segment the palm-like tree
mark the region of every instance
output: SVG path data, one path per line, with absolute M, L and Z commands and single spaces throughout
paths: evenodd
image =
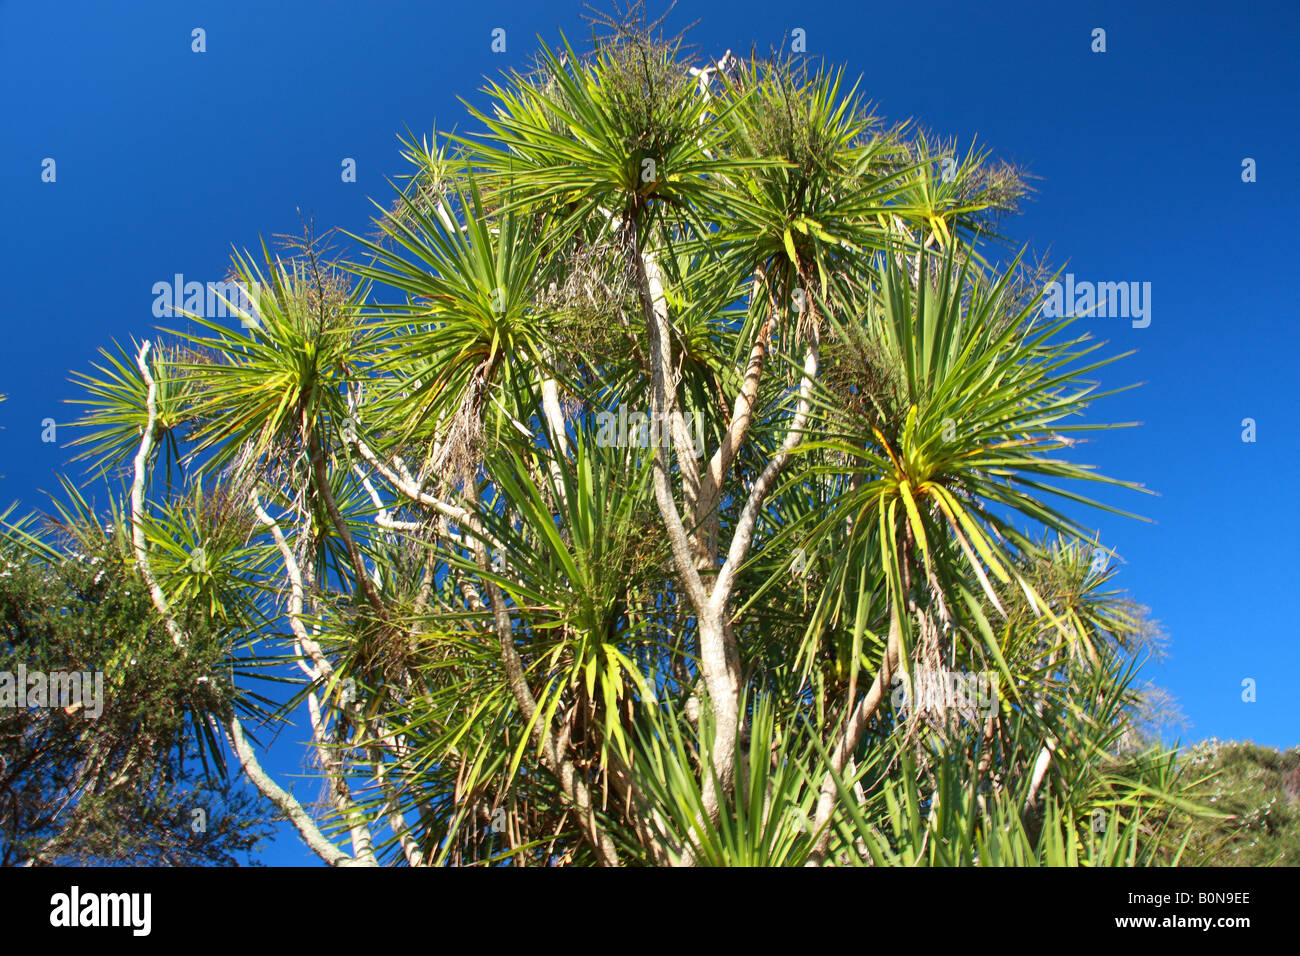
M 1018 258 L 1000 272 L 984 261 L 990 229 L 1023 187 L 982 149 L 948 165 L 926 137 L 880 125 L 838 75 L 756 58 L 698 82 L 680 46 L 635 23 L 617 24 L 588 57 L 544 51 L 534 71 L 491 84 L 480 136 L 406 143 L 412 178 L 355 263 L 336 269 L 308 242 L 293 259 L 238 260 L 237 278 L 260 291 L 257 321 L 240 330 L 197 316 L 181 350 L 142 349 L 87 376 L 86 450 L 103 469 L 131 460 L 132 502 L 114 519 L 177 649 L 187 655 L 193 618 L 218 635 L 231 670 L 284 655 L 304 682 L 282 712 L 306 703 L 328 810 L 315 814 L 263 773 L 232 706 L 248 697 L 234 678 L 201 724 L 223 732 L 241 765 L 328 863 L 993 864 L 1172 860 L 1161 834 L 1179 775 L 1166 756 L 1126 751 L 1142 617 L 1087 564 L 1092 538 L 1061 503 L 1093 505 L 1078 483 L 1109 480 L 1065 457 L 1096 398 L 1094 344 L 1042 319 Z M 934 674 L 978 675 L 996 699 L 935 710 L 906 704 Z

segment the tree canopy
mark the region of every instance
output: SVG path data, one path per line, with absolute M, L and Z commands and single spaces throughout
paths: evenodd
M 110 685 L 119 702 L 142 679 L 164 700 L 142 700 L 144 726 L 167 713 L 166 740 L 183 738 L 217 769 L 232 761 L 327 864 L 967 865 L 1176 863 L 1182 850 L 1170 827 L 1193 806 L 1172 754 L 1142 736 L 1136 670 L 1159 641 L 1143 610 L 1114 586 L 1114 566 L 1081 515 L 1117 511 L 1090 488 L 1142 489 L 1080 460 L 1082 433 L 1115 427 L 1095 417 L 1107 355 L 1075 319 L 1042 314 L 1044 274 L 996 233 L 1028 189 L 1023 174 L 988 151 L 880 120 L 841 71 L 775 55 L 696 65 L 683 42 L 635 19 L 604 22 L 589 51 L 541 49 L 534 68 L 490 83 L 466 133 L 403 137 L 408 176 L 343 260 L 312 234 L 286 249 L 238 255 L 231 274 L 255 303 L 232 321 L 190 311 L 184 328 L 110 351 L 85 375 L 79 453 L 97 474 L 126 476 L 107 526 L 87 507 L 64 517 L 131 593 L 130 613 L 163 678 L 119 667 Z M 306 807 L 262 768 L 252 731 L 304 710 L 325 799 Z M 58 563 L 44 532 L 23 524 L 7 536 L 13 560 L 33 568 Z M 289 665 L 298 677 L 289 700 L 275 700 L 264 683 Z

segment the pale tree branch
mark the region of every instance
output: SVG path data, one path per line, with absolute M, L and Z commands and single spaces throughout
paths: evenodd
M 899 662 L 901 618 L 899 610 L 895 607 L 892 611 L 886 652 L 872 685 L 850 713 L 831 754 L 830 768 L 824 778 L 817 803 L 812 830 L 818 834 L 808 865 L 817 866 L 824 862 L 831 837 L 829 823 L 838 795 L 838 789 L 834 776 L 843 773 L 871 720 L 883 701 Z
M 672 376 L 669 331 L 665 312 L 655 306 L 635 224 L 630 222 L 625 227 L 632 249 L 633 267 L 636 271 L 643 314 L 649 335 L 652 380 L 651 399 L 652 420 L 662 421 L 675 404 L 675 391 L 670 386 Z M 668 479 L 670 471 L 666 451 L 661 442 L 656 444 L 653 473 L 654 489 L 657 503 L 664 521 L 675 564 L 685 590 L 698 614 L 703 614 L 707 606 L 707 593 L 698 570 L 681 516 L 678 510 Z
M 462 527 L 468 527 L 471 523 L 471 514 L 467 509 L 447 502 L 422 490 L 417 482 L 408 473 L 404 476 L 383 462 L 364 440 L 358 436 L 353 439 L 353 443 L 361 457 L 398 491 L 413 502 L 429 507 L 445 518 L 455 522 Z M 480 531 L 490 545 L 498 550 L 503 550 L 502 545 L 493 537 L 485 532 Z M 448 535 L 454 537 L 448 530 Z
M 144 339 L 137 354 L 136 363 L 147 386 L 146 401 L 146 423 L 134 462 L 134 477 L 131 496 L 131 518 L 133 543 L 137 566 L 149 590 L 152 600 L 162 617 L 165 626 L 175 646 L 185 648 L 183 631 L 168 610 L 165 596 L 153 572 L 147 556 L 147 545 L 143 522 L 147 463 L 156 441 L 157 413 L 157 386 L 149 367 L 147 358 L 151 343 Z
M 420 530 L 422 526 L 417 522 L 394 519 L 370 478 L 359 465 L 355 465 L 353 469 L 376 509 L 375 523 L 386 530 L 416 532 Z
M 734 666 L 734 655 L 729 655 L 721 612 L 711 606 L 699 567 L 703 555 L 687 535 L 670 486 L 667 452 L 662 443 L 656 443 L 652 480 L 657 504 L 663 518 L 679 579 L 696 611 L 700 665 L 714 715 L 714 738 L 709 748 L 714 773 L 703 774 L 704 807 L 711 820 L 719 817 L 721 797 L 731 786 L 734 773 L 734 743 L 738 727 L 740 686 L 738 668 Z M 651 408 L 653 420 L 664 422 L 676 406 L 671 357 L 671 342 L 662 287 L 652 281 L 649 267 L 654 257 L 642 253 L 635 222 L 628 221 L 626 227 L 651 353 Z M 687 515 L 693 515 L 698 493 L 698 473 L 692 450 L 687 457 L 677 448 Z
M 1031 785 L 1024 808 L 1026 813 L 1037 806 L 1039 792 L 1048 772 L 1056 747 L 1055 741 L 1051 737 L 1045 739 L 1045 744 L 1037 756 L 1031 779 Z
M 313 662 L 315 668 L 301 667 L 313 681 L 327 687 L 334 678 L 334 668 L 315 639 L 311 637 L 302 621 L 305 590 L 299 565 L 280 527 L 262 505 L 257 490 L 250 492 L 250 502 L 260 522 L 269 529 L 282 558 L 290 585 L 288 615 L 291 629 L 295 637 L 300 663 L 305 656 Z M 368 827 L 360 817 L 345 776 L 342 758 L 331 750 L 325 721 L 317 694 L 312 692 L 307 695 L 309 715 L 318 758 L 329 782 L 332 801 L 336 809 L 348 823 L 355 859 L 373 861 L 373 839 Z
M 695 513 L 700 487 L 699 468 L 681 407 L 677 400 L 676 377 L 672 365 L 672 350 L 667 300 L 665 294 L 663 272 L 653 251 L 640 245 L 634 224 L 629 229 L 633 239 L 633 253 L 643 309 L 652 338 L 652 375 L 658 378 L 662 387 L 659 392 L 660 403 L 654 416 L 655 421 L 668 421 L 682 485 L 684 510 L 689 516 Z M 660 345 L 656 355 L 654 346 L 656 339 Z
M 146 339 L 138 352 L 137 363 L 148 389 L 146 397 L 147 422 L 135 460 L 131 517 L 136 565 L 149 587 L 152 601 L 175 645 L 183 651 L 186 645 L 184 632 L 172 614 L 150 565 L 143 528 L 145 469 L 155 441 L 157 387 L 146 361 L 150 344 Z M 278 785 L 266 774 L 246 738 L 237 716 L 231 713 L 224 729 L 233 750 L 246 774 L 260 792 L 274 804 L 298 830 L 309 847 L 331 866 L 349 865 L 356 862 L 331 842 L 294 797 Z
M 765 501 L 790 457 L 793 449 L 803 440 L 811 408 L 811 393 L 818 371 L 818 343 L 815 331 L 807 347 L 796 412 L 782 446 L 769 462 L 753 485 L 735 529 L 727 557 L 710 597 L 711 606 L 720 610 L 726 606 L 737 572 L 748 554 L 757 520 Z
M 717 553 L 718 513 L 722 487 L 748 432 L 760 382 L 778 313 L 773 301 L 767 309 L 767 316 L 752 347 L 742 382 L 734 401 L 731 419 L 727 431 L 701 477 L 701 485 L 695 516 L 697 528 L 705 529 L 706 540 L 702 546 L 707 553 L 711 567 Z M 762 289 L 765 275 L 761 269 L 754 279 L 751 298 L 756 299 Z
M 294 797 L 274 782 L 263 770 L 253 749 L 246 740 L 239 719 L 232 715 L 227 722 L 227 735 L 244 771 L 260 792 L 281 810 L 298 831 L 309 847 L 326 862 L 332 866 L 373 865 L 373 857 L 368 861 L 354 859 L 335 846 L 320 830 L 315 822 Z
M 567 509 L 567 494 L 560 462 L 567 458 L 569 445 L 564 418 L 559 400 L 558 383 L 554 378 L 547 377 L 542 383 L 542 405 L 553 443 L 552 454 L 548 456 L 548 463 L 553 485 L 562 505 Z

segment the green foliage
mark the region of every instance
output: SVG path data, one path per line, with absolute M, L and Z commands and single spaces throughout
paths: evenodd
M 117 566 L 139 578 L 132 607 L 161 666 L 139 720 L 188 714 L 191 737 L 169 722 L 157 733 L 223 753 L 215 729 L 285 718 L 305 703 L 324 799 L 309 811 L 346 861 L 429 864 L 970 865 L 1145 865 L 1183 862 L 1186 821 L 1205 817 L 1168 751 L 1134 747 L 1142 704 L 1134 675 L 1158 641 L 1141 608 L 1111 586 L 1113 571 L 1096 565 L 1088 509 L 1125 514 L 1086 495 L 1087 482 L 1139 491 L 1074 459 L 1074 433 L 1111 427 L 1092 417 L 1105 392 L 1090 377 L 1114 360 L 1068 321 L 1042 321 L 1036 282 L 1017 255 L 1001 270 L 985 261 L 993 224 L 1025 190 L 1016 171 L 979 150 L 880 124 L 839 72 L 753 58 L 719 70 L 705 95 L 679 44 L 633 20 L 600 37 L 590 55 L 544 51 L 534 72 L 492 82 L 476 135 L 403 141 L 412 172 L 355 262 L 329 262 L 310 235 L 288 256 L 237 257 L 236 279 L 258 289 L 258 321 L 243 329 L 196 317 L 182 345 L 108 359 L 85 377 L 84 453 L 102 468 L 130 461 L 142 494 L 111 521 Z M 978 680 L 990 698 L 929 704 L 915 695 L 936 674 Z M 279 708 L 251 690 L 249 679 L 285 661 L 295 665 L 296 692 Z M 99 527 L 72 486 L 79 527 Z M 193 700 L 195 675 L 211 676 L 210 696 Z
M 188 659 L 178 659 L 152 608 L 144 584 L 101 528 L 84 526 L 47 535 L 51 550 L 7 544 L 0 557 L 0 671 L 8 675 L 75 671 L 102 675 L 102 698 L 92 704 L 88 686 L 79 705 L 10 708 L 0 711 L 0 855 L 3 864 L 239 865 L 268 833 L 268 808 L 252 793 L 222 778 L 219 765 L 208 762 L 207 737 L 195 724 L 229 682 L 218 658 L 199 649 Z M 11 525 L 11 533 L 22 542 L 25 536 Z
M 1198 800 L 1226 818 L 1196 820 L 1190 825 L 1187 859 L 1197 865 L 1220 866 L 1293 866 L 1300 862 L 1300 747 L 1280 751 L 1246 742 L 1225 742 L 1210 740 L 1190 747 L 1183 756 L 1187 775 L 1196 781 L 1192 791 Z

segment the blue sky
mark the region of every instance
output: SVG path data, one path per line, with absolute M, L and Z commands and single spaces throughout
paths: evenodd
M 681 2 L 667 22 L 675 29 L 699 20 L 689 37 L 705 56 L 770 47 L 801 27 L 810 56 L 845 65 L 888 120 L 914 118 L 936 133 L 977 140 L 1034 173 L 1037 193 L 1005 231 L 1082 280 L 1151 282 L 1151 324 L 1139 329 L 1123 318 L 1091 318 L 1080 323 L 1132 357 L 1102 371 L 1104 385 L 1146 384 L 1096 406 L 1097 420 L 1140 421 L 1142 427 L 1103 433 L 1074 453 L 1105 473 L 1142 482 L 1160 496 L 1108 493 L 1104 500 L 1149 516 L 1149 524 L 1102 515 L 1094 523 L 1124 562 L 1118 581 L 1153 612 L 1171 639 L 1169 659 L 1145 674 L 1174 693 L 1192 723 L 1190 736 L 1247 739 L 1280 748 L 1300 744 L 1300 644 L 1286 615 L 1296 597 L 1290 533 L 1300 512 L 1290 491 L 1298 454 L 1294 361 L 1300 339 L 1295 281 L 1300 85 L 1293 49 L 1300 38 L 1300 7 L 1293 3 L 865 3 Z M 88 369 L 98 347 L 151 334 L 153 285 L 178 273 L 205 282 L 223 277 L 232 247 L 254 247 L 262 236 L 299 231 L 299 209 L 321 226 L 369 232 L 370 197 L 389 201 L 387 178 L 403 172 L 396 134 L 470 126 L 458 96 L 476 100 L 484 77 L 527 62 L 540 36 L 555 44 L 562 29 L 579 46 L 586 35 L 581 3 L 279 2 L 0 2 L 0 210 L 4 300 L 0 354 L 0 504 L 39 506 L 69 457 L 70 428 L 42 443 L 42 419 L 71 420 L 69 371 Z M 288 837 L 263 854 L 268 863 L 306 863 L 313 859 Z M 298 749 L 280 743 L 267 765 L 282 774 L 297 772 Z M 191 52 L 191 29 L 205 29 L 207 52 Z M 506 30 L 506 53 L 491 52 L 493 28 Z M 356 159 L 357 182 L 342 182 L 341 162 Z M 1106 53 L 1091 52 L 1093 29 L 1106 30 Z M 1242 162 L 1256 161 L 1257 182 L 1242 182 Z M 1256 422 L 1256 442 L 1242 442 L 1244 418 Z M 41 181 L 45 158 L 55 159 L 56 181 Z M 1256 681 L 1256 701 L 1241 700 L 1245 679 Z

